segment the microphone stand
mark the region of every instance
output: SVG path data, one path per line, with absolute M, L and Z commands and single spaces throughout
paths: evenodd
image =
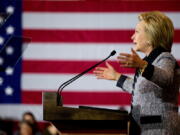
M 116 54 L 116 52 L 114 49 L 109 56 L 101 61 L 97 63 L 91 67 L 87 69 L 81 73 L 77 75 L 69 80 L 65 82 L 61 85 L 60 86 L 58 89 L 57 94 L 57 106 L 63 106 L 62 94 L 61 96 L 62 93 L 62 90 L 68 85 L 76 80 L 82 76 L 86 73 L 93 69 L 94 68 L 102 63 L 108 59 L 112 56 Z

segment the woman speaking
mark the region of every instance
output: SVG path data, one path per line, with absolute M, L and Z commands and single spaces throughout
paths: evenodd
M 175 59 L 171 53 L 172 43 L 173 43 L 174 29 L 172 22 L 167 16 L 157 10 L 152 12 L 147 12 L 143 13 L 138 16 L 139 21 L 136 26 L 135 31 L 131 38 L 135 45 L 133 49 L 131 49 L 131 54 L 125 53 L 120 53 L 117 58 L 123 67 L 132 68 L 136 68 L 135 74 L 133 78 L 129 77 L 118 72 L 108 63 L 106 63 L 106 67 L 97 67 L 94 71 L 94 73 L 98 79 L 102 79 L 113 80 L 117 81 L 117 86 L 128 92 L 132 94 L 132 99 L 130 116 L 132 117 L 130 129 L 130 134 L 137 135 L 174 135 L 178 133 L 174 130 L 178 123 L 177 119 L 178 109 L 178 98 L 179 88 L 178 69 L 178 65 Z M 142 60 L 136 52 L 136 51 L 143 52 L 146 56 Z

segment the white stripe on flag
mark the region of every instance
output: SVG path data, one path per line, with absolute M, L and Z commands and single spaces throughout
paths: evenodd
M 137 17 L 140 13 L 133 12 L 133 13 L 83 13 L 59 13 L 29 12 L 25 12 L 23 15 L 23 28 L 28 29 L 104 29 L 102 30 L 109 29 L 116 29 L 114 30 L 121 29 L 134 29 L 136 24 L 138 21 Z M 180 13 L 178 12 L 166 12 L 168 13 L 164 13 L 171 18 L 173 22 L 176 29 L 180 29 Z
M 114 43 L 110 44 L 106 43 L 31 43 L 25 51 L 23 55 L 23 58 L 29 60 L 27 59 L 32 59 L 36 60 L 40 59 L 41 60 L 55 60 L 53 59 L 60 60 L 99 60 L 103 59 L 108 56 L 111 52 L 112 50 L 116 50 L 118 52 L 130 52 L 130 48 L 134 45 L 132 44 L 118 44 Z
M 1 111 L 0 112 L 0 116 L 4 118 L 2 119 L 4 119 L 8 118 L 6 119 L 18 120 L 22 120 L 22 117 L 23 113 L 28 111 L 32 112 L 35 116 L 37 120 L 43 120 L 43 109 L 42 105 L 37 105 L 29 104 L 31 105 L 17 104 L 0 104 Z
M 117 55 L 121 52 L 131 53 L 130 52 L 130 50 L 134 45 L 130 43 L 84 43 L 31 43 L 27 48 L 23 54 L 23 59 L 28 60 L 32 59 L 35 60 L 99 60 L 103 59 L 109 55 L 112 50 L 116 50 L 117 52 L 116 56 L 113 56 L 111 59 L 115 60 Z M 180 54 L 179 52 L 180 48 L 180 44 L 174 44 L 172 48 L 172 53 L 175 57 L 176 59 L 180 59 Z M 141 53 L 139 53 L 141 57 L 145 56 Z
M 76 75 L 74 74 L 75 75 L 69 74 L 71 75 L 65 74 L 25 74 L 25 72 L 22 76 L 22 89 L 25 90 L 30 90 L 34 91 L 39 90 L 45 90 L 43 91 L 49 90 L 56 91 L 61 84 L 66 81 L 70 79 Z M 88 91 L 121 91 L 121 89 L 117 87 L 116 86 L 116 81 L 101 80 L 103 79 L 97 80 L 96 77 L 93 75 L 84 75 L 74 82 L 66 87 L 67 90 L 66 91 Z

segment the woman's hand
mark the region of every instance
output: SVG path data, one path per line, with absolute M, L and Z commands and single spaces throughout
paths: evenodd
M 126 67 L 137 68 L 143 68 L 145 64 L 146 64 L 148 63 L 144 60 L 142 60 L 136 52 L 136 51 L 131 48 L 131 50 L 132 54 L 124 53 L 120 53 L 120 54 L 117 58 L 119 59 L 119 63 L 120 62 L 122 67 Z
M 97 79 L 115 80 L 118 80 L 121 74 L 115 71 L 115 70 L 107 61 L 106 64 L 107 67 L 98 67 L 92 72 L 96 75 Z

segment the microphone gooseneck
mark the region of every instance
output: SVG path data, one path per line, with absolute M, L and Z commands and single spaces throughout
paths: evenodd
M 91 70 L 105 61 L 110 58 L 110 57 L 115 55 L 116 53 L 116 52 L 114 49 L 109 56 L 101 61 L 97 63 L 91 67 L 87 69 L 81 73 L 77 75 L 69 80 L 60 85 L 59 89 L 58 87 L 57 96 L 57 106 L 63 106 L 63 103 L 62 100 L 63 102 L 61 94 L 63 89 L 68 85 L 82 76 L 86 73 L 90 71 Z

